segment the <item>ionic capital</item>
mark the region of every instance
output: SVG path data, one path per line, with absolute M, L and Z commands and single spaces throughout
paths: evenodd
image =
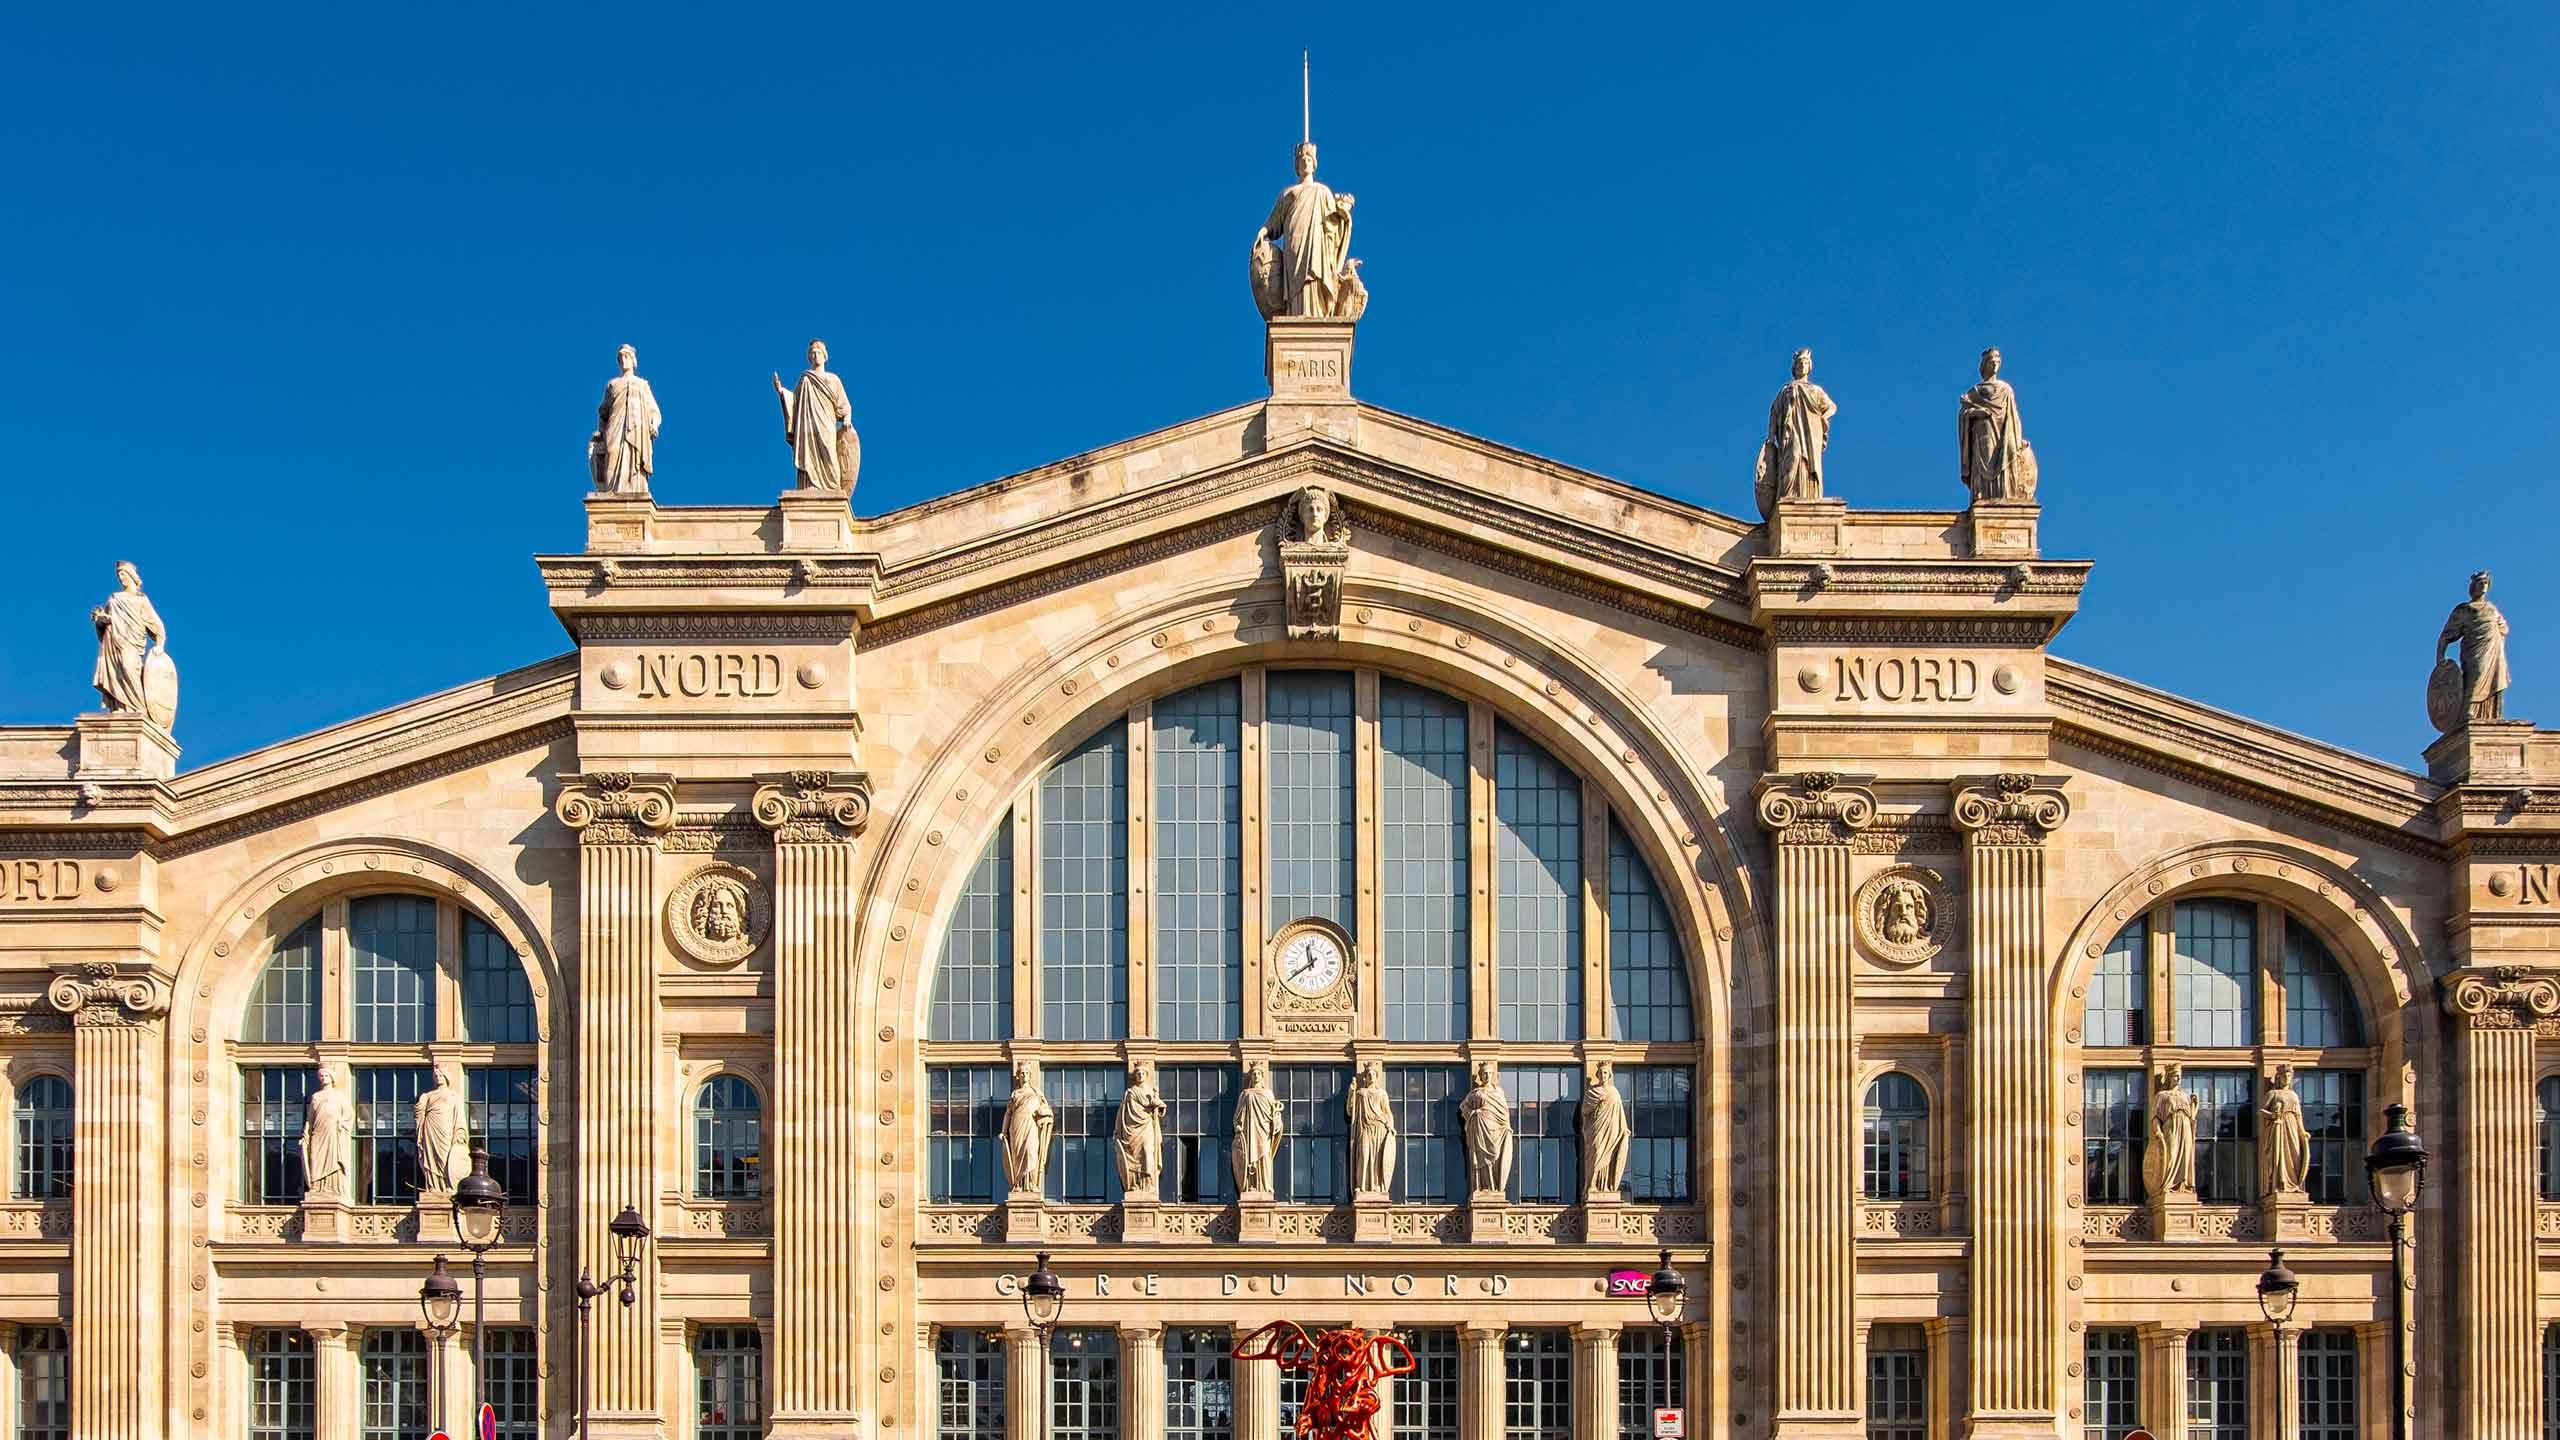
M 766 777 L 752 799 L 753 816 L 783 843 L 822 843 L 848 841 L 866 830 L 871 814 L 871 794 L 867 775 L 859 772 L 795 771 L 785 776 Z
M 2060 828 L 2069 817 L 2069 803 L 2059 788 L 2067 777 L 2008 772 L 1991 777 L 1960 780 L 1953 784 L 1952 822 L 1976 845 L 2040 845 L 2048 834 Z
M 586 844 L 626 844 L 651 843 L 656 835 L 670 828 L 675 816 L 673 775 L 624 771 L 601 771 L 565 778 L 555 809 L 558 818 Z
M 2457 971 L 2443 993 L 2446 1010 L 2473 1030 L 2526 1030 L 2560 1015 L 2560 978 L 2512 966 Z
M 1868 777 L 1844 776 L 1834 771 L 1765 776 L 1756 792 L 1758 818 L 1781 845 L 1820 844 L 1846 844 L 1852 835 L 1873 825 L 1878 809 L 1873 790 L 1858 782 Z
M 74 1027 L 135 1025 L 158 1018 L 168 1011 L 171 999 L 168 987 L 156 975 L 125 972 L 111 963 L 90 963 L 56 977 L 47 988 L 46 999 L 53 1008 L 68 1015 Z

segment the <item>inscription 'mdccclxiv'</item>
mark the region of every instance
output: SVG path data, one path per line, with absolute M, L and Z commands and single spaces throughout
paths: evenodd
M 1891 702 L 1971 702 L 1980 694 L 1980 671 L 1978 661 L 1961 657 L 1896 656 L 1873 661 L 1865 657 L 1839 656 L 1833 661 L 1837 701 L 1881 700 Z
M 783 665 L 779 654 L 746 652 L 680 653 L 664 652 L 639 656 L 638 698 L 752 698 L 779 695 L 783 687 Z

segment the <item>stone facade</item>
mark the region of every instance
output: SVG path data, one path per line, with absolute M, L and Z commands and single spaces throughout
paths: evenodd
M 1017 1378 L 1037 1357 L 1014 1288 L 1037 1241 L 1069 1284 L 1069 1327 L 1116 1331 L 1122 1435 L 1162 1437 L 1169 1331 L 1297 1319 L 1450 1329 L 1463 1434 L 1503 1435 L 1509 1337 L 1566 1331 L 1572 1434 L 1617 1434 L 1619 1364 L 1655 1331 L 1605 1278 L 1668 1251 L 1690 1280 L 1680 1338 L 1690 1435 L 1861 1435 L 1879 1336 L 1915 1347 L 1925 1435 L 2082 1436 L 2093 1332 L 2129 1332 L 2141 1420 L 2175 1434 L 2190 1358 L 2241 1334 L 2250 1435 L 2278 1437 L 2305 1333 L 2345 1335 L 2367 1434 L 2388 1433 L 2392 1250 L 2357 1178 L 2341 1196 L 2092 1204 L 2084 1072 L 2329 1064 L 2362 1089 L 2353 1156 L 2402 1102 L 2437 1156 L 2412 1232 L 2415 1434 L 2517 1440 L 2540 1434 L 2547 1265 L 2560 1217 L 2538 1184 L 2536 1084 L 2560 1062 L 2560 734 L 2481 719 L 2404 771 L 2175 698 L 2053 655 L 2090 567 L 2038 554 L 2035 503 L 1984 499 L 1961 513 L 1861 512 L 1829 493 L 1747 524 L 1352 400 L 1349 322 L 1279 318 L 1269 398 L 875 519 L 804 486 L 765 506 L 661 507 L 642 487 L 589 495 L 587 549 L 537 561 L 571 652 L 212 766 L 179 772 L 175 738 L 138 711 L 0 732 L 0 1063 L 18 1103 L 22 1183 L 33 1086 L 68 1079 L 76 1186 L 0 1202 L 0 1338 L 67 1325 L 72 1434 L 98 1438 L 239 1434 L 306 1394 L 319 1435 L 356 1436 L 385 1354 L 437 1356 L 435 1420 L 461 1431 L 474 1333 L 408 1351 L 430 1257 L 464 1259 L 441 1203 L 261 1202 L 275 1155 L 243 1130 L 300 1118 L 260 1087 L 307 1066 L 364 1071 L 358 1146 L 399 1126 L 379 1072 L 436 1061 L 521 1075 L 519 1203 L 487 1265 L 488 1324 L 520 1339 L 549 1435 L 568 1433 L 583 1399 L 598 1435 L 697 1434 L 705 1336 L 761 1352 L 753 1405 L 774 1435 L 941 1434 L 936 1346 L 975 1329 Z M 1378 834 L 1380 686 L 1426 686 L 1465 713 L 1467 1033 L 1399 1051 L 1382 1016 L 1378 858 L 1363 840 L 1338 1015 L 1261 973 L 1278 926 L 1245 880 L 1239 1035 L 1210 1048 L 1243 1059 L 1674 1063 L 1695 1075 L 1682 1197 L 1408 1202 L 936 1200 L 928 1066 L 1030 1059 L 1099 1068 L 1201 1052 L 1157 1031 L 1150 828 L 1126 835 L 1126 1037 L 1073 1042 L 1021 1020 L 990 1042 L 929 1038 L 937 963 L 977 857 L 1010 831 L 1011 992 L 1028 1015 L 1040 993 L 1041 777 L 1091 735 L 1125 725 L 1132 809 L 1148 803 L 1148 707 L 1196 683 L 1235 676 L 1249 734 L 1275 674 L 1313 667 L 1349 676 L 1361 754 L 1348 824 Z M 1488 810 L 1497 726 L 1569 770 L 1581 800 L 1579 1033 L 1527 1045 L 1496 1022 L 1506 843 Z M 1608 1022 L 1614 866 L 1648 871 L 1695 1012 L 1680 1041 L 1622 1039 Z M 2264 1023 L 2218 1048 L 2171 1031 L 2189 901 L 2256 920 L 2240 980 Z M 433 1034 L 367 1036 L 380 962 L 351 954 L 350 917 L 377 895 L 411 896 Z M 719 1076 L 744 1080 L 762 1108 L 754 1184 L 703 1194 L 696 1098 Z M 1871 1195 L 1865 1097 L 1887 1071 L 1917 1082 L 1925 1185 Z M 628 1205 L 650 1226 L 631 1306 L 600 1298 L 582 1365 L 576 1279 L 615 1269 L 609 1221 Z M 2287 1030 L 2294 937 L 2333 958 L 2351 1035 Z M 2086 1034 L 2093 986 L 2115 955 L 2150 993 L 2142 1034 Z M 310 1029 L 248 1029 L 251 1011 L 306 1003 L 259 981 L 292 946 L 310 946 Z M 2269 1327 L 2251 1287 L 2277 1240 L 2305 1278 L 2295 1326 Z M 1281 1379 L 1257 1364 L 1231 1377 L 1239 1433 L 1278 1435 Z M 1244 747 L 1239 874 L 1265 874 L 1264 755 Z M 466 1014 L 493 969 L 521 971 L 524 1029 Z M 1039 1433 L 1027 1386 L 1010 1385 L 1005 1433 Z

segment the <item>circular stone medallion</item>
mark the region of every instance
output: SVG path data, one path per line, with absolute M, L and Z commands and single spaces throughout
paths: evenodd
M 1868 879 L 1857 891 L 1853 904 L 1855 927 L 1863 947 L 1877 959 L 1898 966 L 1918 965 L 1940 954 L 1948 928 L 1948 904 L 1943 877 L 1935 870 L 1899 864 Z
M 676 948 L 692 960 L 711 965 L 730 966 L 742 961 L 763 943 L 770 921 L 770 905 L 763 888 L 752 872 L 727 862 L 711 862 L 694 871 L 674 888 L 666 901 L 665 925 Z

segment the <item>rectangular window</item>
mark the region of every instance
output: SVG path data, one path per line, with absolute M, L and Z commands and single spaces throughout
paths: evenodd
M 1927 1386 L 1928 1359 L 1925 1333 L 1915 1325 L 1877 1325 L 1871 1330 L 1866 1377 L 1866 1440 L 1929 1440 Z
M 1002 1065 L 928 1067 L 928 1196 L 935 1203 L 986 1203 L 1005 1198 L 1006 1188 L 1001 1162 L 1001 1117 L 1012 1092 L 1009 1073 Z
M 1385 1039 L 1452 1042 L 1465 1039 L 1469 1029 L 1468 799 L 1471 781 L 1467 752 L 1468 710 L 1464 704 L 1418 687 L 1385 680 L 1380 697 L 1382 962 Z
M 359 898 L 350 904 L 348 945 L 353 975 L 353 1038 L 358 1043 L 425 1043 L 436 1038 L 434 1018 L 438 910 L 435 901 L 408 896 L 384 895 Z
M 1469 1183 L 1457 1107 L 1467 1088 L 1463 1067 L 1451 1065 L 1384 1066 L 1381 1079 L 1390 1099 L 1401 1149 L 1392 1182 L 1391 1199 L 1408 1203 L 1443 1203 L 1462 1199 Z
M 1180 1203 L 1208 1203 L 1232 1199 L 1234 1186 L 1228 1150 L 1234 1128 L 1233 1109 L 1239 1081 L 1235 1067 L 1222 1065 L 1168 1066 L 1158 1072 L 1159 1087 L 1168 1107 L 1163 1120 L 1162 1199 Z
M 472 1132 L 486 1148 L 489 1173 L 503 1185 L 509 1201 L 529 1206 L 536 1202 L 539 1104 L 538 1073 L 534 1066 L 475 1067 L 465 1074 Z
M 417 1097 L 436 1082 L 428 1066 L 357 1067 L 354 1071 L 356 1166 L 354 1195 L 358 1204 L 377 1205 L 409 1204 L 415 1200 L 421 1184 L 414 1108 Z
M 2172 960 L 2175 1042 L 2187 1046 L 2234 1047 L 2254 1045 L 2258 1041 L 2254 906 L 2240 902 L 2211 900 L 2180 903 L 2174 907 L 2175 937 Z
M 1407 1328 L 1394 1332 L 1409 1348 L 1415 1364 L 1412 1373 L 1392 1381 L 1392 1440 L 1461 1440 L 1460 1420 L 1461 1366 L 1458 1336 L 1453 1328 Z
M 1281 1370 L 1278 1391 L 1278 1426 L 1273 1440 L 1298 1440 L 1297 1421 L 1303 1409 L 1311 1378 L 1309 1371 L 1292 1367 Z M 1318 1331 L 1318 1326 L 1308 1326 L 1311 1333 Z
M 17 1164 L 12 1191 L 16 1198 L 43 1200 L 70 1198 L 75 1171 L 76 1108 L 70 1083 L 59 1075 L 42 1074 L 28 1077 L 18 1090 L 14 1120 Z
M 2299 1353 L 2298 1440 L 2360 1440 L 2360 1379 L 2356 1338 L 2352 1331 L 2337 1329 L 2312 1329 L 2301 1338 Z M 2555 1418 L 2546 1403 L 2544 1426 L 2547 1434 Z
M 1577 1120 L 1583 1073 L 1578 1066 L 1509 1065 L 1502 1068 L 1502 1084 L 1511 1101 L 1516 1154 L 1508 1197 L 1516 1203 L 1569 1204 L 1581 1199 Z
M 524 964 L 503 936 L 475 917 L 466 916 L 461 927 L 462 970 L 460 987 L 463 1000 L 463 1038 L 480 1043 L 534 1043 L 539 1038 L 531 992 L 525 977 Z
M 1497 727 L 1495 753 L 1497 1030 L 1504 1041 L 1563 1042 L 1582 1038 L 1582 941 L 1581 793 L 1578 780 L 1532 741 L 1505 725 Z
M 2245 1204 L 2258 1198 L 2258 1162 L 2256 1141 L 2255 1072 L 2251 1070 L 2188 1070 L 2184 1084 L 2197 1101 L 2195 1178 L 2197 1198 L 2204 1203 Z
M 1123 1197 L 1116 1157 L 1117 1109 L 1126 1086 L 1125 1071 L 1114 1065 L 1051 1066 L 1043 1072 L 1043 1090 L 1055 1110 L 1056 1126 L 1052 1160 L 1047 1177 L 1047 1199 L 1064 1203 L 1116 1203 Z
M 1013 815 L 1007 810 L 974 863 L 953 906 L 937 964 L 928 1023 L 928 1039 L 949 1042 L 995 1042 L 1011 1039 L 1013 1027 Z
M 2091 1328 L 2084 1341 L 2084 1440 L 2121 1440 L 2141 1426 L 2139 1349 L 2134 1330 L 2121 1328 Z
M 939 1328 L 935 1341 L 937 1400 L 936 1440 L 1006 1440 L 1005 1354 L 1000 1335 L 989 1330 Z
M 1268 852 L 1269 924 L 1274 930 L 1294 920 L 1315 915 L 1356 931 L 1353 738 L 1354 718 L 1352 677 L 1346 673 L 1273 671 L 1267 676 L 1265 737 L 1268 786 Z
M 1618 1440 L 1652 1440 L 1654 1410 L 1663 1408 L 1685 1408 L 1685 1354 L 1675 1332 L 1666 1349 L 1664 1332 L 1658 1327 L 1630 1326 L 1620 1334 L 1618 1356 Z
M 2316 1204 L 2344 1204 L 2363 1196 L 2361 1176 L 2365 1126 L 2364 1075 L 2360 1072 L 2336 1070 L 2297 1071 L 2293 1085 L 2302 1104 L 2309 1141 L 2309 1167 L 2306 1179 L 2307 1197 Z
M 1053 1338 L 1050 1440 L 1119 1440 L 1119 1350 L 1116 1332 L 1108 1329 L 1058 1331 Z
M 487 1345 L 488 1375 L 483 1397 L 497 1420 L 498 1440 L 540 1440 L 541 1421 L 539 1367 L 536 1332 L 531 1327 L 491 1327 Z
M 1234 1414 L 1232 1338 L 1226 1330 L 1174 1326 L 1166 1331 L 1164 1345 L 1166 1379 L 1164 1440 L 1234 1440 Z
M 263 1330 L 253 1333 L 246 1348 L 249 1394 L 249 1440 L 316 1440 L 316 1356 L 310 1335 L 298 1330 Z
M 762 1348 L 760 1332 L 752 1325 L 713 1325 L 700 1328 L 695 1343 L 695 1371 L 698 1419 L 694 1440 L 760 1440 L 764 1433 Z
M 1239 682 L 1228 680 L 1194 688 L 1154 703 L 1153 720 L 1156 1023 L 1160 1037 L 1178 1042 L 1234 1039 L 1241 1031 L 1241 698 Z
M 427 1350 L 425 1336 L 413 1327 L 366 1330 L 359 1348 L 361 1387 L 360 1440 L 412 1440 L 428 1431 Z
M 318 1072 L 310 1067 L 244 1069 L 242 1073 L 242 1202 L 255 1205 L 299 1203 L 305 1191 L 304 1159 L 301 1144 L 306 1108 Z
M 2186 1394 L 2187 1440 L 2249 1440 L 2249 1383 L 2246 1333 L 2236 1329 L 2211 1329 L 2194 1332 L 2186 1349 Z
M 2083 1072 L 2084 1200 L 2091 1205 L 2135 1205 L 2145 1201 L 2143 1167 L 2147 1133 L 2147 1094 L 2145 1073 L 2138 1069 L 2094 1069 Z
M 1123 727 L 1109 726 L 1043 775 L 1038 793 L 1040 889 L 1041 1019 L 1043 1037 L 1067 1042 L 1125 1039 L 1127 1028 L 1127 966 L 1126 747 Z
M 1692 1070 L 1683 1066 L 1631 1066 L 1618 1069 L 1613 1080 L 1625 1104 L 1631 1130 L 1621 1195 L 1628 1201 L 1640 1203 L 1684 1203 L 1691 1198 Z
M 1615 820 L 1608 825 L 1609 928 L 1607 933 L 1611 995 L 1611 1038 L 1619 1040 L 1686 1042 L 1693 1038 L 1690 994 L 1680 942 L 1649 868 Z
M 71 1440 L 69 1349 L 67 1330 L 62 1326 L 38 1325 L 21 1327 L 16 1348 L 18 1375 L 17 1440 Z
M 1511 1329 L 1503 1339 L 1505 1391 L 1504 1440 L 1573 1440 L 1572 1372 L 1573 1362 L 1570 1332 L 1560 1329 Z
M 1347 1068 L 1327 1066 L 1275 1066 L 1272 1070 L 1273 1088 L 1281 1103 L 1285 1129 L 1274 1179 L 1275 1199 L 1285 1202 L 1331 1204 L 1347 1199 L 1349 1190 L 1347 1093 L 1351 1075 Z
M 2149 1044 L 2149 925 L 2146 917 L 2138 917 L 2118 932 L 2099 959 L 2089 981 L 2084 1021 L 2084 1044 L 2090 1048 L 2136 1046 Z

